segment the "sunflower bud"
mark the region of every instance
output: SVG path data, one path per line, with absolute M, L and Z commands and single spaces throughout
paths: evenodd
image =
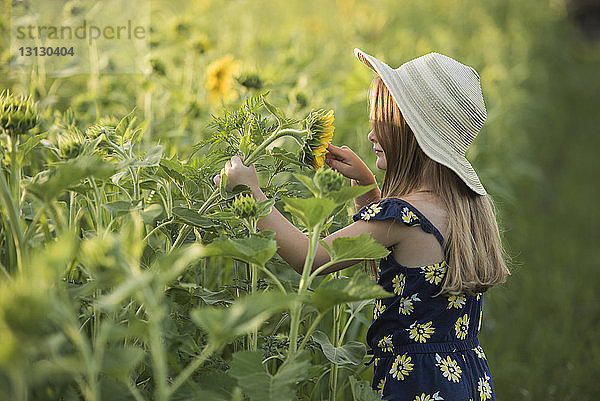
M 307 136 L 305 139 L 305 144 L 300 154 L 302 163 L 309 165 L 317 170 L 324 165 L 324 157 L 327 152 L 327 148 L 332 139 L 335 127 L 333 126 L 334 116 L 333 110 L 328 111 L 322 110 L 311 111 L 305 119 L 303 125 L 308 132 Z
M 37 125 L 39 117 L 36 107 L 31 97 L 15 96 L 9 91 L 5 91 L 0 96 L 0 125 L 5 132 L 12 137 L 22 135 Z
M 335 171 L 328 168 L 322 167 L 314 174 L 313 181 L 323 196 L 324 195 L 333 191 L 339 191 L 342 187 L 344 183 L 344 177 L 339 173 Z
M 73 129 L 59 135 L 57 139 L 59 152 L 61 158 L 66 159 L 72 159 L 78 156 L 82 152 L 84 144 L 84 137 L 77 129 Z
M 195 51 L 199 54 L 203 54 L 208 50 L 209 50 L 211 46 L 209 38 L 205 35 L 201 35 L 192 42 L 192 46 Z
M 88 127 L 85 131 L 85 136 L 91 139 L 95 139 L 104 133 L 108 137 L 114 136 L 114 127 L 109 125 L 105 125 L 101 123 L 97 123 L 99 124 L 94 124 Z
M 256 201 L 252 195 L 240 195 L 235 198 L 232 204 L 232 211 L 235 215 L 241 219 L 246 219 L 251 218 L 256 216 L 258 212 L 258 205 Z
M 239 75 L 235 78 L 238 83 L 248 89 L 260 89 L 264 87 L 264 83 L 260 76 L 256 73 L 246 72 Z
M 152 72 L 162 76 L 166 75 L 166 69 L 165 65 L 161 60 L 156 58 L 152 58 L 150 61 L 151 67 Z

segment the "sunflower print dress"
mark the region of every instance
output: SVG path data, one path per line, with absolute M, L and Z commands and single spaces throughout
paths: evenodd
M 482 318 L 482 295 L 467 296 L 463 295 L 450 296 L 438 295 L 447 267 L 445 261 L 421 267 L 409 267 L 399 264 L 391 254 L 379 261 L 379 284 L 388 291 L 395 293 L 394 297 L 376 300 L 373 312 L 373 321 L 367 333 L 367 342 L 373 356 L 370 362 L 374 364 L 373 389 L 379 391 L 385 400 L 422 401 L 485 401 L 496 400 L 489 367 L 484 353 L 477 340 Z M 437 228 L 411 204 L 399 198 L 386 198 L 366 206 L 353 216 L 354 221 L 396 219 L 409 226 L 419 226 L 426 232 L 434 235 L 443 247 L 443 237 Z

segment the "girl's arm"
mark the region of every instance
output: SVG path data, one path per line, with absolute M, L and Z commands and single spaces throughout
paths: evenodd
M 276 233 L 275 239 L 278 245 L 278 254 L 300 274 L 302 271 L 309 246 L 309 238 L 284 217 L 277 209 L 273 207 L 271 213 L 258 221 L 258 228 L 263 231 L 270 230 Z M 334 239 L 342 237 L 355 237 L 363 233 L 370 233 L 377 242 L 387 247 L 393 246 L 398 243 L 404 226 L 395 220 L 391 219 L 383 221 L 358 221 L 328 236 L 323 240 L 327 245 L 331 246 Z M 228 175 L 227 191 L 239 184 L 247 185 L 258 202 L 268 199 L 259 187 L 254 166 L 246 167 L 238 156 L 234 156 L 231 160 L 226 163 L 225 168 L 221 171 Z M 324 264 L 330 261 L 329 254 L 319 243 L 312 269 L 313 271 Z M 359 260 L 343 262 L 333 265 L 321 274 L 333 272 L 353 265 L 361 261 Z M 220 174 L 214 178 L 216 183 L 220 183 Z
M 361 159 L 347 146 L 338 147 L 330 144 L 328 147 L 328 152 L 325 156 L 325 163 L 332 169 L 337 171 L 346 177 L 350 178 L 353 186 L 357 185 L 364 186 L 376 184 L 375 176 Z M 378 187 L 354 199 L 356 211 L 358 211 L 363 207 L 371 203 L 381 199 L 381 192 Z

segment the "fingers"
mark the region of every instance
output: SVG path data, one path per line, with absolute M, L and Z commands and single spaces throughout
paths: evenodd
M 328 144 L 327 150 L 331 153 L 334 154 L 339 154 L 339 152 L 341 149 L 341 148 L 331 144 Z
M 237 155 L 233 155 L 235 156 L 232 156 L 231 160 L 226 163 L 228 163 L 231 165 L 229 166 L 238 165 L 240 166 L 243 165 L 243 156 Z
M 255 165 L 251 163 L 248 167 L 243 164 L 243 156 L 239 155 L 233 155 L 231 159 L 225 162 L 224 167 L 219 171 L 221 173 L 212 178 L 216 185 L 221 185 L 222 177 L 226 175 L 227 181 L 227 185 L 225 190 L 230 192 L 232 188 L 239 184 L 248 185 L 246 186 L 258 185 Z
M 338 171 L 339 166 L 338 165 L 339 162 L 337 160 L 330 158 L 325 158 L 324 161 L 324 163 L 330 167 L 332 169 Z
M 340 147 L 338 147 L 334 145 L 329 144 L 327 149 L 329 155 L 329 153 L 338 158 L 346 158 L 353 154 L 352 150 L 348 146 L 344 145 Z

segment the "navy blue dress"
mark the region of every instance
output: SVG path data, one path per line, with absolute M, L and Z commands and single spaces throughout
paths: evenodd
M 376 300 L 373 312 L 373 321 L 367 333 L 367 342 L 373 353 L 374 372 L 373 389 L 379 391 L 385 400 L 420 401 L 483 401 L 496 400 L 489 367 L 484 353 L 477 339 L 482 317 L 482 295 L 467 296 L 463 295 L 454 296 L 438 295 L 447 268 L 446 261 L 420 267 L 407 267 L 397 263 L 391 254 L 380 260 L 378 284 L 396 296 Z M 435 235 L 443 248 L 443 238 L 440 232 L 425 216 L 409 203 L 399 198 L 386 198 L 366 206 L 353 216 L 353 220 L 375 220 L 396 219 L 409 226 L 419 226 L 426 232 Z

